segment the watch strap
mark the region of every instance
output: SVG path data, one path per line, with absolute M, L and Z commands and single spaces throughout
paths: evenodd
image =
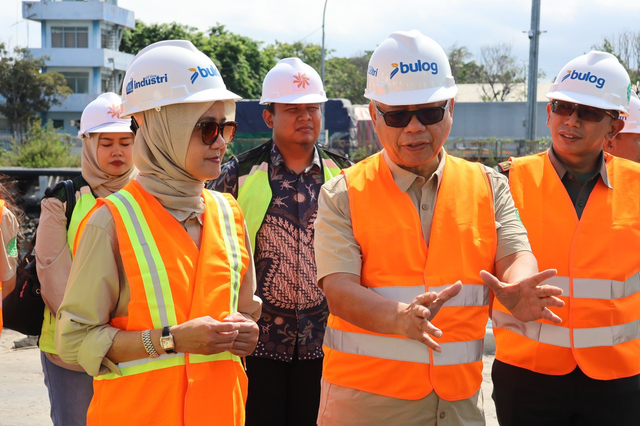
M 170 332 L 170 326 L 165 326 L 162 330 L 161 341 L 161 345 L 164 351 L 168 354 L 172 354 L 176 353 L 175 348 L 175 342 L 173 336 Z

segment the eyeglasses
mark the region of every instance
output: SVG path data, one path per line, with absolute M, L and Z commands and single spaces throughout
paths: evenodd
M 551 101 L 551 111 L 556 114 L 562 116 L 571 116 L 575 110 L 576 111 L 579 119 L 589 122 L 600 122 L 606 114 L 615 120 L 619 118 L 618 115 L 606 110 L 579 104 L 555 100 Z
M 136 133 L 137 135 L 137 130 L 139 129 L 139 125 L 136 120 L 135 117 L 131 116 L 131 121 L 130 128 L 135 137 Z
M 443 120 L 445 112 L 449 104 L 449 100 L 443 107 L 430 107 L 412 111 L 403 110 L 397 111 L 390 111 L 384 112 L 379 109 L 378 105 L 375 105 L 377 111 L 383 118 L 387 126 L 397 128 L 402 128 L 407 126 L 414 115 L 417 116 L 418 120 L 424 125 L 430 125 L 435 124 Z
M 194 124 L 196 128 L 200 128 L 202 132 L 202 142 L 207 145 L 212 145 L 217 139 L 221 132 L 226 144 L 231 143 L 235 136 L 238 123 L 234 121 L 230 121 L 220 124 L 214 121 L 206 121 Z

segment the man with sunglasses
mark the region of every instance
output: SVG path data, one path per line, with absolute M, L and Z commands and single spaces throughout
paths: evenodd
M 273 130 L 272 140 L 237 156 L 223 166 L 222 174 L 212 185 L 213 189 L 234 194 L 243 209 L 255 257 L 259 296 L 263 301 L 262 315 L 259 320 L 260 336 L 257 348 L 247 360 L 247 371 L 250 389 L 247 404 L 247 425 L 302 426 L 316 424 L 319 400 L 323 353 L 322 343 L 328 311 L 323 293 L 317 286 L 313 247 L 313 224 L 317 211 L 317 198 L 322 184 L 351 164 L 348 160 L 315 144 L 321 129 L 321 106 L 327 101 L 320 77 L 316 71 L 297 58 L 288 58 L 280 61 L 264 78 L 261 102 L 267 105 L 263 117 L 267 126 Z
M 385 150 L 351 167 L 324 185 L 320 197 L 315 241 L 319 286 L 324 289 L 331 313 L 324 339 L 325 358 L 318 425 L 483 425 L 482 370 L 483 341 L 489 314 L 490 290 L 523 322 L 543 317 L 551 322 L 561 321 L 545 307 L 560 305 L 558 288 L 538 285 L 554 274 L 554 270 L 539 273 L 523 227 L 517 217 L 506 179 L 494 170 L 447 155 L 443 148 L 452 126 L 456 88 L 445 51 L 434 41 L 416 30 L 393 33 L 377 47 L 370 59 L 365 94 L 371 101 L 369 108 L 375 130 Z
M 616 137 L 625 124 L 619 115 L 627 113 L 630 95 L 630 80 L 626 71 L 614 56 L 608 53 L 593 51 L 569 61 L 561 71 L 547 96 L 549 100 L 547 124 L 551 130 L 552 147 L 544 153 L 513 159 L 506 165 L 512 194 L 540 267 L 558 269 L 552 283 L 563 290 L 564 307 L 551 309 L 564 320 L 559 325 L 541 321 L 524 324 L 506 311 L 499 301 L 494 302 L 492 318 L 497 350 L 492 373 L 497 414 L 500 425 L 637 425 L 640 418 L 640 298 L 640 179 L 640 164 L 603 153 L 603 143 Z

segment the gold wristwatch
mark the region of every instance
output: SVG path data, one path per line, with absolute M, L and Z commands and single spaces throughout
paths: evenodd
M 160 344 L 162 348 L 167 354 L 171 354 L 175 353 L 175 344 L 173 336 L 170 332 L 170 328 L 171 327 L 167 326 L 162 328 L 162 334 L 160 340 Z

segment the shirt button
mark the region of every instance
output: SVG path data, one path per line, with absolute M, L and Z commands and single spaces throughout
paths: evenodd
M 417 179 L 418 182 L 424 182 L 425 180 L 422 176 L 418 176 Z
M 579 207 L 584 207 L 585 203 L 584 204 L 584 200 L 580 200 L 578 203 Z
M 571 179 L 575 178 L 574 177 L 572 174 L 568 174 L 568 178 Z
M 446 414 L 443 410 L 439 415 L 440 419 L 444 419 L 446 416 Z
M 425 210 L 425 211 L 429 209 L 429 205 L 425 204 L 422 204 L 421 208 L 423 209 L 421 210 Z

